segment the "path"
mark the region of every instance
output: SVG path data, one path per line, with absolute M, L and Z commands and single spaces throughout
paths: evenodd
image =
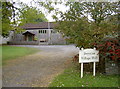
M 78 49 L 74 47 L 76 46 L 70 45 L 55 45 L 51 46 L 45 45 L 47 46 L 26 46 L 28 47 L 32 47 L 40 49 L 40 52 L 30 55 L 13 60 L 10 61 L 9 60 L 7 65 L 3 66 L 3 87 L 36 87 L 47 87 L 51 81 L 52 81 L 54 77 L 61 73 L 65 68 L 66 66 L 74 55 L 78 53 Z

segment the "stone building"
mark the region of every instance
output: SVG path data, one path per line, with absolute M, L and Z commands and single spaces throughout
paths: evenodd
M 10 38 L 9 44 L 24 45 L 34 45 L 49 44 L 66 44 L 65 38 L 62 36 L 62 34 L 55 30 L 55 26 L 58 25 L 52 22 L 41 22 L 36 24 L 30 23 L 26 24 L 23 26 L 20 27 L 26 30 L 25 31 L 20 33 L 17 33 L 13 30 L 12 32 L 11 30 L 9 36 Z

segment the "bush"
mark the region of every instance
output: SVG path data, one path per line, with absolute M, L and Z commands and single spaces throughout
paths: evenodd
M 114 60 L 115 61 L 120 60 L 120 46 L 118 38 L 108 38 L 102 41 L 102 42 L 98 44 L 96 43 L 94 44 L 97 48 L 99 50 L 100 58 L 110 60 Z

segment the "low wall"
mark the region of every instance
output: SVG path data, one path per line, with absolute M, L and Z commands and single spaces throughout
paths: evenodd
M 40 42 L 39 44 L 39 41 L 9 41 L 8 44 L 11 45 L 56 45 L 60 44 L 58 45 L 65 44 L 66 44 L 66 41 L 56 41 L 58 42 L 54 41 L 46 42 Z
M 11 45 L 38 45 L 40 43 L 37 41 L 9 41 L 8 44 Z
M 105 66 L 105 71 L 107 75 L 116 74 L 120 74 L 120 61 L 106 61 Z

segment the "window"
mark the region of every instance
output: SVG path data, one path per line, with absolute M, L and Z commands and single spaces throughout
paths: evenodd
M 40 33 L 42 33 L 42 30 L 40 30 Z
M 47 33 L 46 29 L 45 32 L 46 33 Z
M 40 32 L 42 30 L 39 30 L 39 34 Z
M 45 30 L 39 30 L 39 33 L 46 34 L 48 32 Z

